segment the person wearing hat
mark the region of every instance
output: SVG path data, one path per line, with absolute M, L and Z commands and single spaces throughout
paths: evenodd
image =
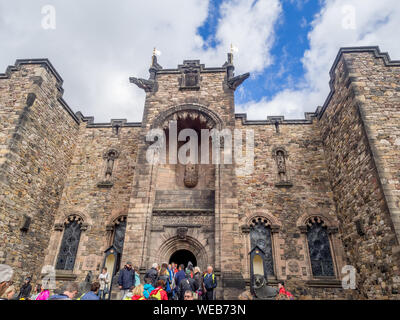
M 181 280 L 179 284 L 178 293 L 179 300 L 184 300 L 185 292 L 189 291 L 193 292 L 199 289 L 198 288 L 196 281 L 191 277 L 191 270 L 187 269 L 189 270 L 186 270 L 186 278 Z
M 25 280 L 24 284 L 21 286 L 17 299 L 20 300 L 27 300 L 29 299 L 32 288 L 31 283 L 31 277 L 27 277 Z
M 5 296 L 7 290 L 10 286 L 11 284 L 11 280 L 13 275 L 13 271 L 11 267 L 7 265 L 3 264 L 0 264 L 0 298 L 1 300 L 5 299 L 1 297 Z
M 135 272 L 132 268 L 132 264 L 129 260 L 121 271 L 120 269 L 118 280 L 119 289 L 121 290 L 121 295 L 120 299 L 123 300 L 124 298 L 128 293 L 130 291 L 135 287 Z

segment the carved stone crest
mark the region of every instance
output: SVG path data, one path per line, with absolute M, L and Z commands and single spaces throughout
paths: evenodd
M 195 164 L 187 164 L 186 166 L 185 164 L 184 181 L 184 185 L 189 188 L 194 188 L 198 183 L 198 166 Z
M 177 229 L 177 235 L 179 239 L 184 240 L 185 240 L 187 235 L 188 229 L 187 227 L 180 227 L 178 228 Z

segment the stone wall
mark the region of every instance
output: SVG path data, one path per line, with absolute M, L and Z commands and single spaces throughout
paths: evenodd
M 138 135 L 139 127 L 120 127 L 118 134 L 110 127 L 96 128 L 90 127 L 87 122 L 83 122 L 80 127 L 79 135 L 73 155 L 72 162 L 65 184 L 65 188 L 63 192 L 54 227 L 53 227 L 45 261 L 45 264 L 56 265 L 57 258 L 63 234 L 63 228 L 57 227 L 63 224 L 66 218 L 71 215 L 77 215 L 82 218 L 85 229 L 82 233 L 75 263 L 74 270 L 63 272 L 57 271 L 57 279 L 75 279 L 81 283 L 90 270 L 96 278 L 103 264 L 104 252 L 113 243 L 111 238 L 113 222 L 121 216 L 127 216 L 132 186 L 133 177 L 135 169 Z M 119 155 L 115 161 L 110 182 L 114 185 L 100 184 L 105 181 L 106 161 L 104 155 L 111 149 L 118 151 Z
M 385 68 L 381 59 L 375 60 L 372 53 L 351 53 L 341 52 L 331 72 L 332 93 L 325 106 L 320 122 L 321 134 L 324 145 L 329 175 L 343 242 L 346 254 L 346 263 L 355 267 L 357 271 L 357 288 L 354 292 L 355 298 L 394 298 L 398 292 L 399 258 L 398 241 L 384 191 L 388 190 L 393 194 L 396 186 L 395 169 L 398 162 L 397 149 L 394 144 L 398 125 L 393 124 L 398 114 L 393 105 L 393 97 L 396 87 L 391 86 L 396 76 L 398 86 L 398 69 Z M 386 91 L 388 87 L 394 88 L 387 95 Z M 387 73 L 387 80 L 381 80 L 386 78 L 381 72 Z M 384 172 L 385 176 L 380 176 L 379 172 Z M 387 167 L 381 167 L 377 171 L 377 165 Z M 389 114 L 393 113 L 393 119 Z M 383 188 L 381 181 L 385 183 Z
M 253 174 L 238 176 L 238 193 L 240 226 L 242 230 L 241 240 L 245 245 L 242 250 L 241 257 L 241 266 L 246 282 L 250 284 L 250 265 L 249 252 L 251 251 L 249 229 L 252 220 L 259 217 L 267 219 L 271 223 L 273 255 L 275 276 L 269 279 L 272 285 L 278 280 L 288 280 L 289 288 L 294 290 L 297 296 L 301 295 L 306 297 L 319 298 L 344 298 L 340 285 L 341 271 L 343 264 L 343 250 L 337 229 L 331 228 L 330 240 L 331 250 L 335 267 L 335 279 L 322 281 L 313 277 L 311 267 L 305 230 L 306 222 L 309 217 L 316 216 L 321 217 L 329 228 L 337 225 L 335 206 L 331 190 L 325 161 L 324 148 L 319 133 L 317 120 L 309 121 L 305 120 L 299 121 L 295 124 L 281 119 L 278 133 L 273 121 L 262 121 L 258 124 L 238 118 L 236 122 L 236 128 L 246 130 L 254 130 L 254 152 L 255 158 Z M 274 156 L 274 152 L 277 148 L 285 150 L 287 154 L 286 163 L 287 184 L 280 184 L 277 163 Z M 293 281 L 297 283 L 295 287 L 289 284 Z
M 9 68 L 7 74 L 0 76 L 1 153 L 0 190 L 0 236 L 2 243 L 0 254 L 0 262 L 10 265 L 14 270 L 14 280 L 18 285 L 27 275 L 32 275 L 35 282 L 40 277 L 44 256 L 49 240 L 49 231 L 53 223 L 63 189 L 78 131 L 78 119 L 74 117 L 61 98 L 62 90 L 62 80 L 47 60 L 39 61 L 19 61 L 16 67 Z M 26 216 L 31 221 L 28 229 L 20 230 Z

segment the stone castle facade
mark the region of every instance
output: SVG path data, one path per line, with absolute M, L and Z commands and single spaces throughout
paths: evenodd
M 62 78 L 47 59 L 19 60 L 0 76 L 0 232 L 1 239 L 0 262 L 14 268 L 16 282 L 31 274 L 36 282 L 46 272 L 44 266 L 54 266 L 57 284 L 69 281 L 84 281 L 90 271 L 95 278 L 105 265 L 114 273 L 129 259 L 144 273 L 154 262 L 193 262 L 203 269 L 212 264 L 219 281 L 218 298 L 235 298 L 248 287 L 256 291 L 267 280 L 270 285 L 286 279 L 288 288 L 300 297 L 332 299 L 399 299 L 400 282 L 400 61 L 393 61 L 376 47 L 341 48 L 331 70 L 331 91 L 324 105 L 301 120 L 286 120 L 282 117 L 270 117 L 266 120 L 249 121 L 244 114 L 235 114 L 234 91 L 249 75 L 235 76 L 231 55 L 222 67 L 208 68 L 196 60 L 185 61 L 175 69 L 163 69 L 153 56 L 149 79 L 130 78 L 131 82 L 146 91 L 143 121 L 135 124 L 119 119 L 106 123 L 95 123 L 93 118 L 72 111 L 63 99 Z M 236 164 L 168 164 L 150 165 L 146 159 L 146 133 L 153 128 L 163 128 L 168 135 L 167 122 L 176 119 L 179 129 L 241 129 L 254 131 L 254 172 L 250 175 L 236 175 Z M 356 269 L 356 290 L 342 289 L 342 269 L 347 264 Z

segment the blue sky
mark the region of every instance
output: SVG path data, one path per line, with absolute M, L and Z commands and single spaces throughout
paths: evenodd
M 244 83 L 242 94 L 236 94 L 236 102 L 242 105 L 250 100 L 259 100 L 264 97 L 270 99 L 276 94 L 284 88 L 291 88 L 296 87 L 296 83 L 301 82 L 305 72 L 303 65 L 301 61 L 304 55 L 305 51 L 309 49 L 309 43 L 307 39 L 307 35 L 311 29 L 310 23 L 314 17 L 321 9 L 319 1 L 309 1 L 300 6 L 296 2 L 282 1 L 283 10 L 281 19 L 275 26 L 275 41 L 271 51 L 273 58 L 273 64 L 269 66 L 261 73 L 251 78 Z
M 87 116 L 94 116 L 97 122 L 108 121 L 112 118 L 125 118 L 129 121 L 142 121 L 145 92 L 129 83 L 129 77 L 134 76 L 146 78 L 153 48 L 157 47 L 162 53 L 158 60 L 164 68 L 174 68 L 185 59 L 199 59 L 207 66 L 223 66 L 231 43 L 239 49 L 234 58 L 236 74 L 250 72 L 252 76 L 236 92 L 236 112 L 246 112 L 249 119 L 264 119 L 268 116 L 283 115 L 288 119 L 302 119 L 305 112 L 313 112 L 318 106 L 323 104 L 329 92 L 329 71 L 340 48 L 344 46 L 380 46 L 381 50 L 389 52 L 392 59 L 400 59 L 400 43 L 397 36 L 400 25 L 400 0 L 159 0 L 146 1 L 132 0 L 107 1 L 103 0 L 34 0 L 0 0 L 0 42 L 4 44 L 0 53 L 0 74 L 18 58 L 49 58 L 64 80 L 64 97 L 74 112 L 80 111 Z M 43 19 L 47 16 L 42 11 L 48 5 L 54 9 L 56 25 L 54 29 L 43 29 Z

